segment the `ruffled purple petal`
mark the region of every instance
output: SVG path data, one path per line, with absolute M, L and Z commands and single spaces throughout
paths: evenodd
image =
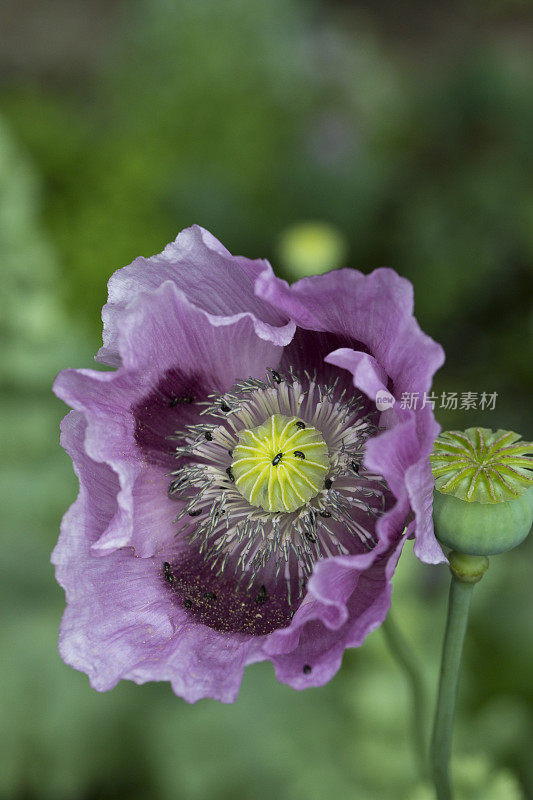
M 321 686 L 330 680 L 340 668 L 343 654 L 346 648 L 360 646 L 368 634 L 377 628 L 383 621 L 389 609 L 392 588 L 391 580 L 406 537 L 402 537 L 395 545 L 388 548 L 386 552 L 372 552 L 359 556 L 348 556 L 344 559 L 334 558 L 317 564 L 310 582 L 310 594 L 318 599 L 309 602 L 317 608 L 316 618 L 303 608 L 296 614 L 290 630 L 277 632 L 271 635 L 266 649 L 271 652 L 277 679 L 296 689 L 303 689 L 312 686 Z M 334 597 L 338 607 L 339 613 L 336 626 L 325 626 L 319 610 L 326 600 L 329 605 Z M 290 650 L 296 633 L 299 637 L 297 648 Z M 284 644 L 288 649 L 282 654 Z
M 261 336 L 257 330 L 257 321 L 251 312 L 240 312 L 226 316 L 210 314 L 192 303 L 184 292 L 171 281 L 166 281 L 151 293 L 139 292 L 122 313 L 119 337 L 119 348 L 124 368 L 150 370 L 160 375 L 169 368 L 178 364 L 182 372 L 212 376 L 211 384 L 223 391 L 244 375 L 257 375 L 257 369 L 268 363 L 278 363 L 282 350 L 276 330 L 272 328 L 263 329 Z M 291 335 L 294 328 L 290 325 Z
M 366 276 L 354 270 L 340 270 L 323 275 L 304 279 L 291 286 L 275 277 L 268 265 L 256 281 L 256 291 L 258 295 L 292 317 L 299 326 L 318 332 L 328 331 L 338 336 L 340 340 L 353 341 L 353 347 L 337 347 L 324 357 L 325 362 L 347 370 L 352 374 L 353 384 L 371 399 L 379 389 L 386 388 L 397 400 L 396 406 L 382 415 L 381 424 L 391 428 L 368 442 L 365 465 L 383 475 L 397 500 L 396 514 L 414 512 L 416 524 L 410 527 L 416 536 L 415 552 L 420 559 L 429 563 L 443 562 L 445 558 L 434 536 L 431 516 L 433 481 L 428 458 L 439 429 L 428 404 L 420 411 L 399 408 L 402 393 L 419 393 L 420 397 L 429 391 L 433 374 L 443 363 L 444 355 L 441 347 L 421 331 L 413 315 L 413 294 L 411 284 L 391 270 L 379 269 Z M 378 527 L 386 525 L 387 514 L 378 522 Z M 361 351 L 360 344 L 370 352 Z
M 125 310 L 139 293 L 153 292 L 166 281 L 171 281 L 191 303 L 214 317 L 228 318 L 243 313 L 249 314 L 257 336 L 280 346 L 287 344 L 294 334 L 294 324 L 287 316 L 261 301 L 254 293 L 254 280 L 269 263 L 263 260 L 254 261 L 241 257 L 233 257 L 214 236 L 199 226 L 195 225 L 181 232 L 174 242 L 167 245 L 162 253 L 149 258 L 139 257 L 128 266 L 118 270 L 112 276 L 108 285 L 109 297 L 101 315 L 104 323 L 103 346 L 97 354 L 97 361 L 113 366 L 120 365 L 122 355 L 119 344 Z
M 356 351 L 350 348 L 340 348 L 326 355 L 324 360 L 328 363 L 352 372 L 354 386 L 364 393 L 368 398 L 374 401 L 378 392 L 386 389 L 387 383 L 387 373 L 374 357 L 366 353 Z
M 365 465 L 370 469 L 382 474 L 386 479 L 397 500 L 396 513 L 403 513 L 406 517 L 411 509 L 415 516 L 415 525 L 411 524 L 409 531 L 416 533 L 415 554 L 426 563 L 441 563 L 446 560 L 434 535 L 432 517 L 432 503 L 434 482 L 429 461 L 429 456 L 435 439 L 440 429 L 431 412 L 430 407 L 427 407 L 417 414 L 410 412 L 409 417 L 367 443 Z M 387 514 L 378 521 L 378 529 L 385 524 Z
M 317 331 L 325 331 L 363 343 L 394 383 L 395 395 L 399 396 L 404 392 L 429 391 L 433 374 L 444 362 L 443 348 L 421 331 L 413 315 L 413 292 L 411 284 L 392 270 L 383 268 L 366 275 L 351 269 L 344 269 L 317 276 L 302 279 L 291 286 L 274 276 L 271 267 L 267 265 L 256 281 L 255 289 L 258 296 L 292 318 L 298 326 Z
M 393 547 L 379 548 L 363 555 L 323 561 L 311 579 L 309 599 L 298 612 L 290 628 L 263 637 L 221 633 L 191 621 L 180 606 L 170 601 L 159 558 L 140 558 L 128 547 L 95 559 L 90 546 L 116 513 L 117 478 L 107 465 L 91 460 L 84 447 L 86 422 L 82 414 L 72 411 L 62 422 L 62 444 L 72 458 L 80 483 L 79 497 L 64 517 L 60 538 L 52 557 L 58 581 L 66 590 L 68 605 L 60 629 L 60 652 L 66 663 L 88 674 L 92 687 L 102 692 L 114 687 L 121 678 L 141 683 L 154 680 L 170 680 L 174 691 L 190 703 L 207 696 L 229 703 L 236 699 L 245 665 L 269 658 L 273 661 L 278 679 L 298 689 L 324 684 L 338 670 L 345 647 L 360 645 L 368 633 L 381 623 L 390 605 L 391 579 L 404 539 Z M 327 617 L 327 608 L 337 604 L 336 616 Z
M 165 379 L 170 373 L 180 376 L 193 376 L 203 401 L 209 392 L 225 392 L 242 376 L 263 377 L 267 368 L 277 366 L 283 349 L 258 335 L 250 315 L 245 313 L 229 318 L 214 317 L 195 307 L 173 283 L 167 281 L 150 294 L 140 292 L 123 312 L 119 343 L 124 365 L 116 372 L 101 372 L 90 370 L 65 370 L 59 374 L 54 385 L 54 392 L 69 405 L 84 414 L 88 423 L 85 445 L 89 458 L 109 465 L 119 480 L 116 513 L 94 548 L 102 554 L 118 547 L 133 546 L 139 556 L 150 556 L 176 534 L 172 522 L 180 506 L 167 498 L 168 472 L 174 468 L 173 443 L 167 437 L 191 421 L 191 413 L 199 414 L 190 406 L 172 406 L 171 397 L 160 397 Z M 160 401 L 163 407 L 156 415 L 150 413 L 152 405 Z M 159 423 L 151 423 L 155 415 Z M 153 428 L 163 421 L 163 427 Z
M 366 446 L 365 465 L 385 478 L 397 501 L 396 515 L 401 510 L 405 520 L 410 509 L 414 512 L 415 519 L 409 530 L 416 533 L 414 552 L 424 563 L 440 563 L 446 560 L 434 535 L 432 516 L 432 505 L 434 482 L 429 460 L 434 441 L 440 429 L 433 416 L 430 406 L 426 406 L 418 411 L 396 407 L 386 412 L 389 429 L 380 435 L 372 438 Z M 361 362 L 360 353 L 344 349 L 339 359 L 335 353 L 325 358 L 328 362 L 337 364 L 352 372 L 354 385 L 363 390 L 360 368 Z M 387 518 L 386 514 L 377 524 L 383 526 Z
M 440 426 L 436 422 L 428 405 L 416 415 L 417 427 L 417 433 L 420 444 L 421 457 L 406 469 L 405 480 L 411 507 L 415 515 L 415 519 L 410 528 L 416 531 L 414 550 L 415 555 L 425 563 L 434 564 L 441 563 L 447 560 L 444 556 L 440 545 L 435 538 L 432 513 L 433 507 L 434 478 L 432 472 L 429 457 L 435 440 L 440 430 Z
M 96 560 L 89 547 L 115 514 L 117 482 L 113 472 L 107 465 L 93 461 L 87 454 L 84 445 L 86 422 L 79 412 L 71 412 L 62 423 L 62 444 L 71 456 L 80 481 L 79 497 L 64 517 L 58 543 L 52 557 L 58 582 L 65 588 L 68 602 L 60 630 L 60 653 L 65 662 L 88 674 L 92 687 L 102 692 L 113 688 L 120 679 L 129 679 L 139 683 L 155 680 L 169 680 L 175 692 L 191 703 L 205 696 L 232 703 L 237 695 L 245 665 L 260 659 L 261 638 L 220 634 L 205 627 L 189 623 L 183 610 L 171 604 L 162 578 L 160 560 L 137 558 L 128 547 Z
M 440 563 L 446 560 L 434 535 L 432 517 L 432 503 L 434 482 L 429 460 L 434 441 L 440 429 L 433 416 L 430 406 L 426 406 L 419 411 L 398 408 L 387 411 L 388 430 L 370 440 L 367 444 L 364 463 L 368 469 L 382 475 L 398 501 L 396 507 L 378 521 L 378 530 L 383 536 L 383 528 L 391 514 L 400 515 L 406 521 L 410 510 L 414 513 L 415 519 L 409 530 L 416 533 L 415 554 L 426 563 Z M 360 354 L 353 351 L 343 350 L 341 358 L 335 362 L 354 373 L 354 385 L 360 388 Z M 353 353 L 353 367 L 350 359 Z M 332 361 L 329 355 L 326 360 Z

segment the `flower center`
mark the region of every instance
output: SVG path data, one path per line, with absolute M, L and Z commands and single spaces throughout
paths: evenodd
M 370 472 L 362 463 L 366 441 L 378 431 L 370 414 L 365 414 L 366 399 L 338 386 L 338 379 L 323 384 L 306 371 L 300 376 L 291 370 L 286 375 L 270 369 L 265 379 L 251 378 L 237 382 L 225 395 L 211 395 L 203 404 L 197 422 L 175 432 L 177 464 L 168 491 L 181 505 L 174 522 L 181 523 L 176 535 L 191 546 L 189 562 L 180 557 L 179 568 L 169 559 L 162 575 L 172 589 L 183 597 L 183 604 L 214 629 L 264 633 L 288 623 L 301 599 L 315 562 L 331 556 L 365 552 L 375 547 L 375 520 L 385 511 L 387 487 L 381 476 Z M 226 616 L 222 615 L 223 595 L 227 601 Z
M 328 448 L 320 432 L 315 428 L 307 425 L 296 417 L 274 414 L 269 419 L 254 428 L 241 430 L 237 445 L 234 449 L 231 467 L 236 486 L 243 497 L 253 505 L 270 512 L 294 511 L 304 505 L 324 487 L 324 481 L 329 468 Z

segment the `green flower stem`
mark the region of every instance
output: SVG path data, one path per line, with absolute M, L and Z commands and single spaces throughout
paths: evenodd
M 449 774 L 452 735 L 458 682 L 461 664 L 463 645 L 466 632 L 473 587 L 482 578 L 489 566 L 489 560 L 484 556 L 477 556 L 451 551 L 448 556 L 452 576 L 449 595 L 448 614 L 443 646 L 438 697 L 434 723 L 431 753 L 431 764 L 432 774 L 438 800 L 452 800 L 453 796 Z
M 425 719 L 426 699 L 423 679 L 419 670 L 417 661 L 413 656 L 412 649 L 397 626 L 390 611 L 382 625 L 382 628 L 387 644 L 392 655 L 404 672 L 411 690 L 411 702 L 412 715 L 411 724 L 415 757 L 422 779 L 426 776 L 428 771 L 426 753 L 426 740 L 424 726 Z
M 431 764 L 434 783 L 438 800 L 452 800 L 453 796 L 449 774 L 449 766 L 454 715 L 464 639 L 467 627 L 469 611 L 474 584 L 458 579 L 452 574 L 449 598 L 448 615 L 443 647 L 438 698 L 435 716 L 431 754 Z

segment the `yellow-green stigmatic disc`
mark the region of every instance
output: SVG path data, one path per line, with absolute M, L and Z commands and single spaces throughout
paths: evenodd
M 328 448 L 321 434 L 317 429 L 306 425 L 296 417 L 274 414 L 262 424 L 252 429 L 240 431 L 238 445 L 234 448 L 231 468 L 236 485 L 240 492 L 251 504 L 273 512 L 288 512 L 296 510 L 321 491 L 329 468 Z

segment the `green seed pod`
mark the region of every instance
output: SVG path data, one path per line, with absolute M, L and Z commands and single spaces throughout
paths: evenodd
M 437 439 L 430 459 L 435 480 L 434 505 L 433 514 L 436 534 L 441 543 L 459 552 L 474 555 L 489 555 L 501 553 L 518 545 L 527 537 L 533 523 L 533 459 L 526 454 L 533 452 L 533 444 L 520 441 L 520 434 L 501 430 L 495 432 L 485 428 L 471 428 L 464 431 L 452 431 L 441 434 Z

